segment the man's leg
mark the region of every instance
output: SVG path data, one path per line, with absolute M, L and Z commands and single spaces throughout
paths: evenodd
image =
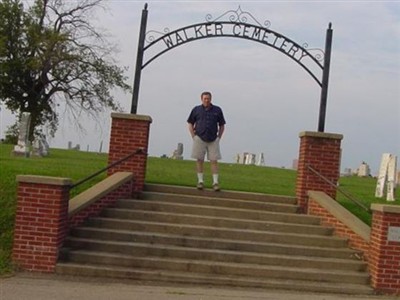
M 213 188 L 215 191 L 219 191 L 220 190 L 219 185 L 218 165 L 218 162 L 216 160 L 212 160 L 211 162 L 210 160 L 211 169 L 213 180 Z
M 198 186 L 197 184 L 198 189 L 202 189 L 204 186 L 204 180 L 203 176 L 204 172 L 204 160 L 197 159 L 196 164 L 196 168 L 198 180 Z
M 217 139 L 213 142 L 209 143 L 208 148 L 209 152 L 208 153 L 208 157 L 210 161 L 211 171 L 213 179 L 213 187 L 214 191 L 218 191 L 220 190 L 219 183 L 219 178 L 218 171 L 219 173 L 218 164 L 218 160 L 221 159 L 221 156 L 219 144 L 219 139 Z
M 198 181 L 197 186 L 198 189 L 202 190 L 204 187 L 203 170 L 205 153 L 206 151 L 206 145 L 199 137 L 195 136 L 193 139 L 192 155 L 190 156 L 195 159 L 196 159 L 196 169 Z

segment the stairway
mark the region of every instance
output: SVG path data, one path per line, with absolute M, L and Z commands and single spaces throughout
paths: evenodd
M 319 225 L 320 221 L 317 217 L 299 214 L 293 197 L 279 196 L 228 191 L 214 192 L 210 190 L 199 191 L 193 188 L 158 185 L 147 185 L 140 199 L 120 199 L 116 207 L 104 210 L 101 216 L 90 219 L 82 226 L 72 230 L 64 245 L 63 255 L 56 267 L 56 272 L 60 274 L 110 277 L 118 278 L 245 287 L 353 294 L 372 294 L 365 262 L 357 260 L 358 252 L 348 248 L 346 240 L 332 235 L 333 230 Z

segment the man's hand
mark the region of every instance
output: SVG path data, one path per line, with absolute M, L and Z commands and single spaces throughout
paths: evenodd
M 195 132 L 193 124 L 189 123 L 188 124 L 188 128 L 192 138 L 192 140 L 195 136 Z

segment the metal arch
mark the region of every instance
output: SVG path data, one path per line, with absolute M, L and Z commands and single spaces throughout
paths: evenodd
M 287 56 L 299 64 L 317 83 L 322 88 L 322 81 L 303 63 L 301 61 L 303 58 L 308 57 L 323 71 L 324 68 L 317 58 L 312 55 L 306 48 L 300 45 L 289 38 L 281 34 L 263 27 L 245 23 L 229 22 L 204 22 L 183 27 L 167 33 L 154 40 L 150 39 L 150 43 L 142 49 L 145 51 L 160 42 L 165 41 L 165 37 L 170 37 L 179 33 L 180 32 L 184 32 L 189 29 L 196 29 L 196 27 L 200 27 L 208 25 L 247 25 L 250 27 L 270 33 L 289 42 L 298 49 L 302 51 L 308 55 L 303 55 L 301 59 L 299 60 L 294 57 L 287 52 L 283 51 L 282 48 L 276 47 L 275 45 L 258 40 L 250 37 L 224 33 L 216 35 L 209 35 L 197 37 L 193 37 L 189 39 L 183 40 L 183 42 L 177 43 L 171 46 L 167 46 L 167 48 L 161 51 L 153 56 L 142 65 L 142 70 L 153 61 L 157 58 L 169 51 L 177 47 L 193 41 L 200 40 L 208 38 L 229 37 L 234 38 L 239 38 L 256 42 L 269 46 L 279 51 Z M 322 52 L 322 50 L 316 49 Z
M 147 18 L 148 12 L 146 3 L 142 12 L 135 72 L 131 110 L 131 114 L 136 114 L 139 95 L 141 73 L 142 69 L 155 59 L 171 49 L 191 41 L 201 39 L 221 36 L 222 37 L 233 37 L 251 40 L 270 46 L 292 58 L 295 61 L 316 81 L 321 88 L 319 117 L 318 124 L 318 132 L 324 132 L 328 90 L 329 76 L 333 32 L 331 22 L 326 32 L 325 51 L 318 49 L 311 49 L 307 50 L 308 45 L 306 43 L 301 46 L 285 36 L 268 29 L 271 23 L 266 20 L 263 25 L 254 18 L 254 16 L 248 12 L 242 10 L 240 6 L 235 10 L 228 11 L 213 20 L 211 14 L 206 16 L 206 23 L 201 23 L 194 25 L 183 27 L 170 33 L 169 29 L 165 30 L 164 34 L 161 33 L 162 37 L 156 39 L 149 37 L 150 44 L 145 47 L 146 36 Z M 197 26 L 205 26 L 215 24 L 225 24 L 255 28 L 259 30 L 256 35 L 258 35 L 262 29 L 264 32 L 263 42 L 245 35 L 246 31 L 243 31 L 243 37 L 234 33 L 229 35 L 223 33 L 221 28 L 220 34 L 216 35 L 209 34 L 208 27 L 205 35 L 198 36 L 196 31 L 196 38 L 187 38 L 185 30 Z M 172 33 L 176 35 L 176 44 L 174 45 L 170 38 L 169 42 L 173 45 L 169 45 L 164 41 L 167 45 L 167 49 L 162 50 L 155 55 L 143 65 L 144 52 L 164 38 L 170 36 Z M 302 61 L 304 57 L 309 57 L 322 71 L 322 80 L 320 81 L 317 77 Z M 275 40 L 272 44 L 264 40 L 266 32 L 276 36 Z M 313 56 L 310 52 L 316 50 L 323 53 L 322 57 L 318 55 Z M 276 43 L 278 38 L 284 39 L 281 46 L 277 48 Z M 292 47 L 288 50 L 283 48 L 287 46 L 286 42 L 292 43 Z M 181 31 L 185 34 L 186 40 L 177 34 Z M 299 57 L 294 57 L 300 49 L 302 52 Z M 220 20 L 227 17 L 229 22 Z M 318 62 L 323 60 L 323 66 Z M 255 24 L 249 24 L 249 20 Z

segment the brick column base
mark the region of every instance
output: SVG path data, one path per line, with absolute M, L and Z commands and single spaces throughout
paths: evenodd
M 108 176 L 116 172 L 121 171 L 133 172 L 134 179 L 133 193 L 137 194 L 143 191 L 147 162 L 147 155 L 150 125 L 152 121 L 151 117 L 147 116 L 133 114 L 111 113 L 112 123 L 110 140 L 108 164 L 115 162 L 138 149 L 143 149 L 143 153 L 134 156 L 122 163 L 108 170 Z
M 373 211 L 372 224 L 371 228 L 369 269 L 371 277 L 371 284 L 373 288 L 379 292 L 400 295 L 400 206 L 376 204 L 372 204 L 371 208 Z
M 68 230 L 68 213 L 69 187 L 72 183 L 70 179 L 39 176 L 33 176 L 19 175 L 17 178 L 18 185 L 17 192 L 17 203 L 12 256 L 13 262 L 25 270 L 44 272 L 54 272 L 59 250 L 64 240 Z
M 336 198 L 336 188 L 330 185 L 314 173 L 307 167 L 310 166 L 336 185 L 340 176 L 341 142 L 343 136 L 339 134 L 316 132 L 303 132 L 299 134 L 300 140 L 300 144 L 296 188 L 296 196 L 300 209 L 303 213 L 307 212 L 307 203 L 308 197 L 307 193 L 309 190 L 326 192 L 325 193 L 334 199 Z

